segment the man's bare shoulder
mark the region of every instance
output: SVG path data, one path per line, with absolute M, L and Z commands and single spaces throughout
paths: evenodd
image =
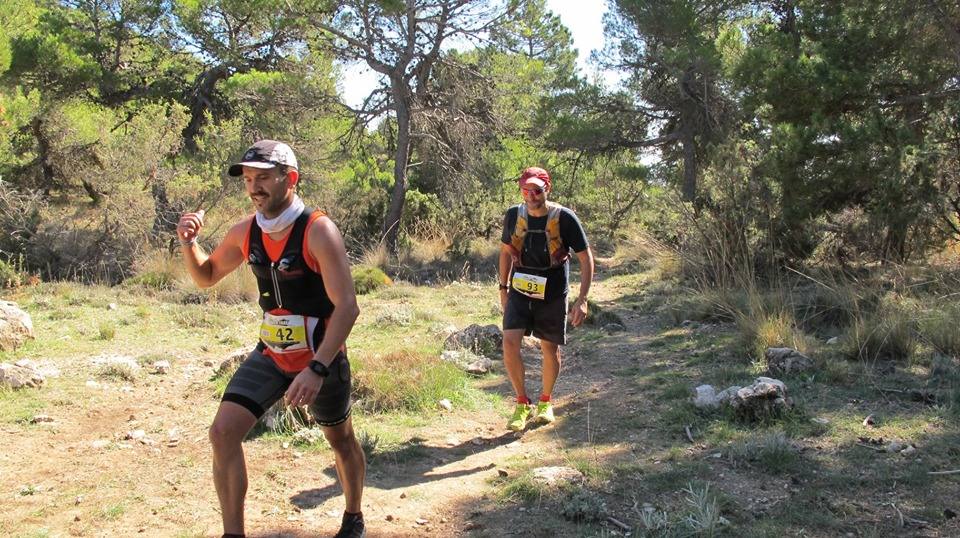
M 342 243 L 342 237 L 338 228 L 331 218 L 325 214 L 321 214 L 312 221 L 308 230 L 308 241 L 311 246 L 322 246 L 332 243 Z
M 251 224 L 254 218 L 254 215 L 249 215 L 244 217 L 232 225 L 228 230 L 224 239 L 224 242 L 228 242 L 239 246 L 245 239 L 249 232 Z

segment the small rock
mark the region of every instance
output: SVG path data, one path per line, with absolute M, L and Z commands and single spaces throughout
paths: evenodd
M 535 481 L 552 485 L 558 482 L 571 483 L 580 483 L 583 479 L 582 473 L 576 469 L 570 467 L 560 466 L 550 466 L 546 467 L 540 467 L 533 470 L 533 476 Z
M 892 441 L 892 442 L 888 444 L 886 448 L 887 452 L 893 453 L 900 452 L 904 447 L 902 443 L 896 441 Z
M 390 514 L 389 514 L 385 516 L 386 521 L 391 522 L 395 520 L 394 516 Z
M 153 366 L 155 373 L 160 374 L 165 374 L 169 372 L 171 365 L 169 361 L 163 360 L 155 361 L 152 366 Z
M 475 445 L 480 446 L 484 444 L 483 440 L 480 438 L 475 438 L 471 440 L 471 443 Z
M 406 493 L 404 492 L 403 491 L 400 495 L 400 499 L 405 499 L 406 497 Z
M 37 424 L 38 423 L 50 423 L 55 422 L 53 418 L 47 415 L 42 414 L 38 414 L 31 419 L 31 423 Z
M 822 425 L 826 425 L 830 423 L 830 420 L 826 418 L 822 417 L 813 417 L 812 422 Z
M 417 525 L 421 525 L 422 526 L 428 524 L 429 522 L 428 520 L 421 518 L 417 518 L 415 521 Z
M 441 406 L 440 407 L 447 411 L 452 411 L 453 405 L 452 407 L 452 402 L 448 399 L 442 399 L 437 403 Z
M 794 349 L 790 348 L 767 348 L 764 355 L 768 365 L 768 371 L 772 374 L 786 374 L 806 371 L 811 369 L 815 366 L 813 360 Z
M 503 469 L 498 469 L 498 475 L 501 477 L 508 477 L 509 474 L 507 470 Z
M 472 362 L 465 367 L 465 370 L 472 375 L 482 375 L 488 373 L 492 366 L 492 360 L 486 357 L 481 357 L 477 360 Z
M 214 364 L 215 363 L 211 360 L 208 359 L 203 361 L 203 366 L 208 367 L 212 367 Z
M 91 446 L 96 449 L 100 449 L 108 447 L 111 443 L 111 441 L 103 439 L 98 439 L 91 442 Z
M 116 310 L 118 309 L 118 305 L 115 303 L 109 303 L 108 305 L 108 309 L 111 310 Z
M 82 521 L 79 515 L 75 515 L 74 519 L 72 519 L 76 522 Z
M 716 389 L 711 385 L 705 384 L 696 387 L 693 403 L 698 408 L 714 408 L 720 405 L 716 395 Z
M 144 430 L 139 429 L 137 430 L 133 430 L 127 432 L 124 438 L 126 440 L 139 440 L 145 438 L 146 434 Z
M 952 519 L 957 517 L 957 512 L 954 511 L 948 508 L 943 510 L 943 514 L 946 520 L 947 519 Z
M 908 445 L 899 452 L 903 455 L 910 455 L 914 453 L 918 449 L 912 445 Z
M 876 421 L 875 416 L 871 414 L 866 417 L 865 418 L 862 423 L 863 426 L 874 426 L 876 425 Z
M 75 505 L 79 505 L 82 502 L 83 498 L 82 496 L 77 496 L 75 499 Z

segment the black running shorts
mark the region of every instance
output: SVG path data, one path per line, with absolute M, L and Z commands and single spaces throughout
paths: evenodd
M 541 339 L 560 345 L 566 345 L 567 294 L 548 300 L 540 300 L 527 297 L 511 289 L 509 293 L 503 320 L 503 330 L 523 329 L 526 336 L 532 334 Z
M 254 350 L 237 369 L 226 388 L 222 400 L 236 403 L 246 408 L 259 419 L 267 410 L 283 396 L 295 376 L 284 372 L 277 367 L 273 361 L 258 350 Z M 347 420 L 351 410 L 351 387 L 350 366 L 346 355 L 341 350 L 329 367 L 330 374 L 324 381 L 316 398 L 309 408 L 315 420 L 322 426 L 334 426 Z

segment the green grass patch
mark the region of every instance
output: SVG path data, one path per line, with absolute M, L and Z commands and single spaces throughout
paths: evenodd
M 468 375 L 454 365 L 440 360 L 437 356 L 408 351 L 397 351 L 381 356 L 365 356 L 356 361 L 354 375 L 358 407 L 366 412 L 376 413 L 389 412 L 419 412 L 436 410 L 438 400 L 448 399 L 457 406 L 472 408 L 483 398 L 481 393 L 471 385 Z
M 782 430 L 775 429 L 765 432 L 755 432 L 731 444 L 727 451 L 728 458 L 735 464 L 754 464 L 766 472 L 780 474 L 797 470 L 801 461 L 797 449 Z
M 28 422 L 44 407 L 44 403 L 41 399 L 38 389 L 30 388 L 18 389 L 0 388 L 0 423 L 9 423 Z

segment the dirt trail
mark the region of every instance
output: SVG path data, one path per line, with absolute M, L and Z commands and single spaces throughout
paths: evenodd
M 209 368 L 198 359 L 182 358 L 171 373 L 126 388 L 121 381 L 92 387 L 80 383 L 73 393 L 41 412 L 53 416 L 53 423 L 9 425 L 0 430 L 0 443 L 7 448 L 0 453 L 0 480 L 5 498 L 0 530 L 42 528 L 51 536 L 219 536 L 220 521 L 210 474 L 210 453 L 205 431 L 218 403 L 209 398 Z M 468 535 L 472 536 L 555 535 L 558 528 L 543 525 L 543 510 L 496 500 L 494 483 L 501 469 L 513 474 L 510 464 L 563 465 L 565 452 L 589 446 L 598 435 L 617 429 L 618 416 L 641 409 L 643 398 L 612 373 L 644 361 L 643 342 L 654 333 L 653 322 L 632 311 L 616 309 L 621 291 L 598 282 L 592 294 L 598 303 L 620 314 L 626 329 L 587 343 L 581 340 L 582 331 L 573 331 L 555 394 L 558 422 L 516 434 L 505 431 L 505 417 L 491 412 L 473 413 L 456 409 L 430 429 L 421 428 L 400 449 L 376 454 L 369 467 L 363 507 L 371 536 Z M 246 507 L 248 536 L 329 536 L 337 530 L 343 503 L 329 450 L 313 451 L 258 438 L 244 443 L 250 481 Z M 539 350 L 525 350 L 529 393 L 540 390 Z M 507 396 L 510 388 L 504 376 L 490 378 L 487 390 Z M 128 432 L 144 430 L 145 439 L 126 439 Z M 643 442 L 635 436 L 623 443 L 624 450 Z M 59 364 L 64 378 L 71 375 L 70 364 Z

